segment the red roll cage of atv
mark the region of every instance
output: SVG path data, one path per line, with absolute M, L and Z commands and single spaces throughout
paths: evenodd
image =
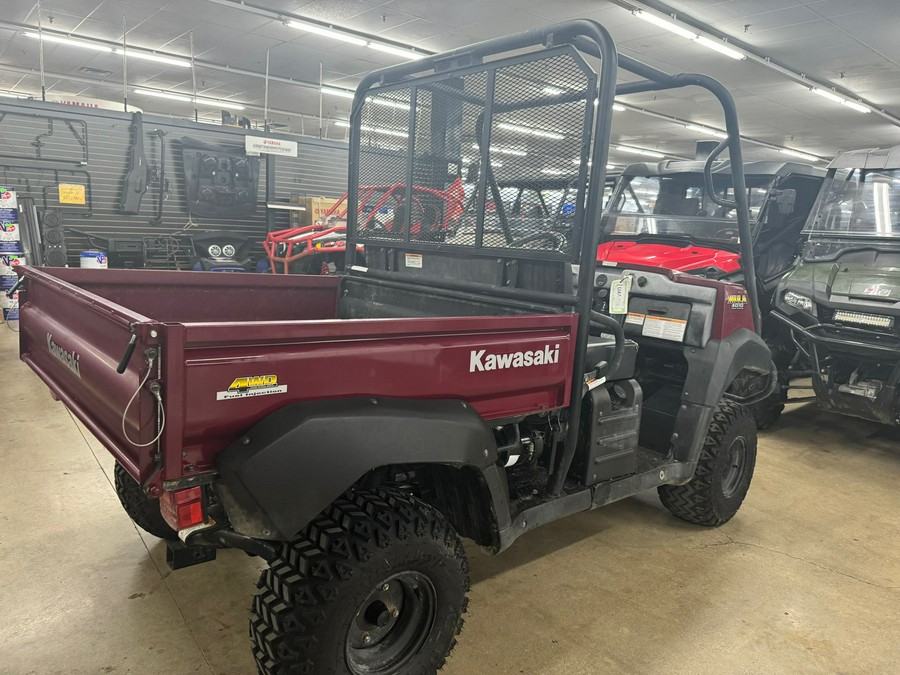
M 342 254 L 346 252 L 346 227 L 349 193 L 345 193 L 324 215 L 321 219 L 312 225 L 270 232 L 263 243 L 273 274 L 291 274 L 291 264 L 304 258 L 324 253 Z M 461 180 L 457 179 L 445 190 L 412 185 L 410 232 L 423 238 L 439 240 L 463 214 L 465 195 Z M 374 227 L 389 233 L 402 226 L 398 219 L 406 212 L 403 207 L 406 191 L 405 183 L 396 183 L 389 185 L 367 185 L 359 187 L 358 219 L 366 227 Z M 357 252 L 362 253 L 364 249 L 358 244 Z M 378 220 L 379 215 L 388 216 L 383 220 Z M 323 265 L 323 274 L 327 268 Z

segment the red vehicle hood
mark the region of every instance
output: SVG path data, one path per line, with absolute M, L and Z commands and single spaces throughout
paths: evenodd
M 676 271 L 688 272 L 709 267 L 716 267 L 726 273 L 731 273 L 740 270 L 740 255 L 731 251 L 702 247 L 689 244 L 682 246 L 667 244 L 614 240 L 601 244 L 598 248 L 597 261 L 610 261 L 625 264 L 640 264 L 659 267 Z

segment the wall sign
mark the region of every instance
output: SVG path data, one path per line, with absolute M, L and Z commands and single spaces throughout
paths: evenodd
M 58 188 L 59 204 L 63 204 L 86 205 L 86 194 L 84 185 L 76 184 L 69 184 L 59 183 Z
M 271 154 L 276 155 L 294 157 L 298 157 L 298 143 L 295 141 L 290 141 L 271 138 L 250 136 L 245 136 L 245 150 L 247 155 Z

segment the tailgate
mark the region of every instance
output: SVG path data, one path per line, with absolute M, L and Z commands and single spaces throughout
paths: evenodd
M 123 418 L 126 408 L 146 375 L 152 382 L 157 376 L 159 359 L 155 362 L 152 373 L 148 373 L 147 351 L 160 349 L 159 340 L 150 334 L 161 335 L 160 325 L 148 318 L 63 281 L 38 268 L 26 267 L 21 273 L 25 278 L 20 314 L 20 357 L 31 367 L 53 392 L 139 482 L 147 481 L 157 463 L 156 443 L 149 443 L 157 434 L 157 403 L 147 387 L 142 388 L 128 409 L 127 417 Z M 117 368 L 133 336 L 136 342 L 134 353 L 123 373 L 119 375 Z M 125 438 L 122 427 L 131 441 L 148 445 L 142 449 Z

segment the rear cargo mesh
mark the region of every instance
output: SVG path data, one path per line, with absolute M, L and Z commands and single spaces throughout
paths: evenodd
M 403 84 L 369 90 L 358 117 L 358 218 L 354 233 L 357 240 L 411 242 L 424 249 L 431 246 L 491 249 L 499 254 L 528 251 L 536 257 L 572 259 L 580 247 L 582 208 L 586 195 L 590 131 L 597 88 L 596 77 L 573 49 L 563 46 L 537 54 L 498 61 L 446 75 L 425 77 Z

